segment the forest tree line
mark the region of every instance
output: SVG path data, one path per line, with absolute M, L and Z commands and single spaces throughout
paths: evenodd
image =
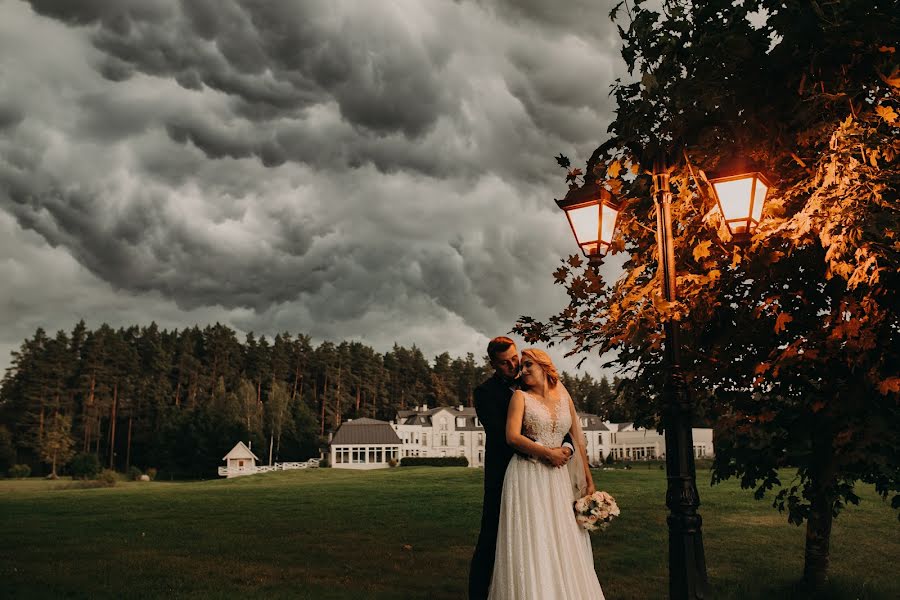
M 363 417 L 392 421 L 398 411 L 421 405 L 436 406 L 473 405 L 473 389 L 493 372 L 485 357 L 452 357 L 446 351 L 429 361 L 415 345 L 409 348 L 395 344 L 391 350 L 382 354 L 359 342 L 323 342 L 314 347 L 308 335 L 281 333 L 270 339 L 248 333 L 242 343 L 235 331 L 221 324 L 167 331 L 154 324 L 114 329 L 105 324 L 91 331 L 82 320 L 70 332 L 60 331 L 52 338 L 41 327 L 12 354 L 12 362 L 0 384 L 0 468 L 4 474 L 12 464 L 29 464 L 35 473 L 64 472 L 66 462 L 77 454 L 94 454 L 106 468 L 125 471 L 132 467 L 158 469 L 161 478 L 210 477 L 237 439 L 250 443 L 262 463 L 301 460 L 314 456 L 344 420 Z M 626 420 L 613 391 L 619 381 L 563 374 L 562 379 L 581 409 L 615 420 Z

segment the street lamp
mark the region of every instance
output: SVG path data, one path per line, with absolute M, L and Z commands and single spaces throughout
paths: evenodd
M 760 222 L 762 212 L 767 193 L 771 185 L 762 173 L 755 171 L 731 175 L 720 176 L 709 179 L 720 211 L 731 234 L 736 242 L 746 241 Z
M 666 361 L 668 368 L 664 391 L 665 403 L 664 423 L 666 447 L 667 485 L 666 504 L 670 511 L 667 521 L 669 530 L 669 597 L 674 600 L 705 598 L 709 594 L 702 534 L 702 519 L 698 510 L 700 503 L 697 487 L 692 434 L 693 401 L 685 385 L 680 363 L 679 322 L 669 318 L 664 324 Z M 611 194 L 593 181 L 579 188 L 572 188 L 563 200 L 557 200 L 557 205 L 565 211 L 578 244 L 594 265 L 608 251 L 618 216 L 618 206 L 613 202 Z M 760 221 L 766 194 L 771 185 L 760 172 L 754 171 L 710 179 L 720 209 L 735 242 L 746 241 Z M 657 219 L 657 238 L 664 299 L 671 304 L 677 297 L 671 210 L 672 195 L 669 180 L 669 173 L 664 160 L 658 159 L 654 164 L 653 193 Z
M 609 250 L 615 230 L 619 211 L 619 206 L 610 192 L 593 182 L 587 182 L 584 186 L 570 189 L 565 198 L 556 201 L 558 206 L 565 212 L 578 245 L 591 264 L 597 264 Z
M 698 510 L 700 503 L 697 487 L 692 434 L 693 401 L 685 385 L 680 363 L 679 322 L 670 318 L 664 324 L 666 361 L 669 366 L 664 390 L 665 406 L 664 421 L 666 452 L 667 478 L 666 504 L 670 512 L 667 518 L 669 533 L 669 597 L 673 600 L 699 599 L 707 596 L 708 584 L 702 535 L 702 520 Z M 676 301 L 677 294 L 671 212 L 672 195 L 669 180 L 669 174 L 664 160 L 658 159 L 654 164 L 653 191 L 657 220 L 657 237 L 664 298 L 669 303 Z

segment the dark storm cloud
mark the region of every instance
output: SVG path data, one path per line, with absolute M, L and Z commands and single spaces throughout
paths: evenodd
M 419 342 L 427 349 L 460 351 L 508 329 L 521 313 L 545 315 L 561 307 L 562 291 L 547 281 L 559 258 L 572 251 L 567 225 L 552 211 L 552 198 L 563 193 L 562 175 L 551 158 L 561 151 L 583 160 L 603 137 L 611 112 L 608 88 L 616 70 L 606 6 L 583 2 L 552 10 L 543 2 L 394 2 L 185 0 L 33 1 L 27 4 L 0 0 L 0 212 L 15 221 L 0 223 L 25 244 L 35 244 L 34 232 L 53 250 L 33 248 L 16 259 L 23 264 L 72 257 L 66 272 L 78 290 L 99 290 L 72 302 L 88 313 L 110 309 L 126 322 L 137 310 L 173 322 L 212 318 L 254 331 L 300 330 L 324 338 L 355 338 L 378 344 Z M 9 309 L 11 318 L 28 318 L 28 301 Z M 21 280 L 22 293 L 36 293 L 33 285 Z
M 584 144 L 592 132 L 584 123 L 609 113 L 608 87 L 611 71 L 598 54 L 577 40 L 592 39 L 612 29 L 594 5 L 588 19 L 588 4 L 550 10 L 545 3 L 486 6 L 500 21 L 482 26 L 475 20 L 488 16 L 476 5 L 464 4 L 462 11 L 447 3 L 426 4 L 433 14 L 411 3 L 343 3 L 330 0 L 297 2 L 165 1 L 68 3 L 37 0 L 31 3 L 38 12 L 76 24 L 92 24 L 91 41 L 103 54 L 98 68 L 106 76 L 118 81 L 136 72 L 172 79 L 191 91 L 206 87 L 227 95 L 235 114 L 268 131 L 249 137 L 185 113 L 167 124 L 175 141 L 190 141 L 213 158 L 255 156 L 271 167 L 289 160 L 321 165 L 324 161 L 343 167 L 371 163 L 381 170 L 418 169 L 429 175 L 442 175 L 449 164 L 455 169 L 475 169 L 489 158 L 481 153 L 450 152 L 449 160 L 441 161 L 427 148 L 415 150 L 413 156 L 397 151 L 398 142 L 412 148 L 433 130 L 441 118 L 451 121 L 459 135 L 479 136 L 476 128 L 491 126 L 471 120 L 471 103 L 481 102 L 480 94 L 496 93 L 478 80 L 484 69 L 503 80 L 507 92 L 522 104 L 537 131 Z M 308 109 L 334 103 L 345 129 L 292 133 L 290 129 L 308 129 Z M 512 148 L 529 147 L 514 138 L 502 140 Z M 522 173 L 534 173 L 528 163 Z
M 408 29 L 392 19 L 392 12 L 374 3 L 356 3 L 337 19 L 328 18 L 336 12 L 332 0 L 293 2 L 237 2 L 221 0 L 174 2 L 158 0 L 91 2 L 83 4 L 60 1 L 35 0 L 31 3 L 37 12 L 75 24 L 98 26 L 91 36 L 96 47 L 109 55 L 108 65 L 128 65 L 107 68 L 117 80 L 130 68 L 150 75 L 171 77 L 189 89 L 197 89 L 201 84 L 233 96 L 237 102 L 248 104 L 243 113 L 269 119 L 289 115 L 329 97 L 336 100 L 346 121 L 377 133 L 399 131 L 411 137 L 423 134 L 445 108 L 445 91 L 440 83 L 441 52 L 429 52 Z

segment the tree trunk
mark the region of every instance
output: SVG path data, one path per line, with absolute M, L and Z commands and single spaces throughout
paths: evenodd
M 102 418 L 98 407 L 97 413 L 96 426 L 95 450 L 95 454 L 100 457 L 99 451 L 100 443 L 102 435 Z
M 129 415 L 128 428 L 127 440 L 126 459 L 126 468 L 126 473 L 130 467 L 130 451 L 131 445 L 132 427 L 132 423 L 133 417 Z
M 52 468 L 50 478 L 54 480 L 58 479 L 57 470 L 56 463 L 57 465 L 57 453 L 53 453 L 52 464 Z
M 116 420 L 117 400 L 117 382 L 114 386 L 114 394 L 111 411 L 110 432 L 110 445 L 109 468 L 114 471 L 114 457 Z
M 272 459 L 274 440 L 274 436 L 271 432 L 270 435 L 270 440 L 269 453 L 268 466 L 272 466 Z
M 83 450 L 86 454 L 90 448 L 92 424 L 89 420 L 89 412 L 85 406 L 83 409 L 84 420 L 85 436 Z M 89 395 L 86 406 L 93 407 L 95 386 L 95 376 L 92 372 L 91 378 Z
M 818 489 L 812 499 L 809 516 L 807 522 L 804 562 L 803 580 L 806 585 L 814 589 L 820 589 L 826 581 L 829 561 L 830 538 L 833 519 L 832 502 L 824 490 Z
M 188 408 L 193 408 L 196 402 L 196 398 L 199 390 L 199 385 L 198 378 L 195 373 L 191 378 L 191 382 L 189 388 L 189 395 Z
M 295 399 L 298 389 L 302 384 L 302 375 L 300 371 L 300 365 L 299 360 L 297 366 L 295 370 L 295 379 L 292 391 L 291 398 L 291 402 Z
M 326 369 L 324 386 L 321 398 L 321 428 L 320 435 L 324 437 L 325 427 L 325 417 L 326 415 L 325 406 L 327 395 L 328 374 Z
M 340 426 L 341 422 L 341 395 L 342 373 L 342 364 L 343 363 L 339 362 L 339 368 L 337 385 L 336 398 L 335 431 Z

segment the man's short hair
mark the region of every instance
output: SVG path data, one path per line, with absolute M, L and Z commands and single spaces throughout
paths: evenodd
M 489 343 L 487 348 L 488 356 L 492 360 L 499 354 L 508 350 L 511 346 L 515 346 L 514 340 L 504 336 L 499 336 L 492 339 Z

